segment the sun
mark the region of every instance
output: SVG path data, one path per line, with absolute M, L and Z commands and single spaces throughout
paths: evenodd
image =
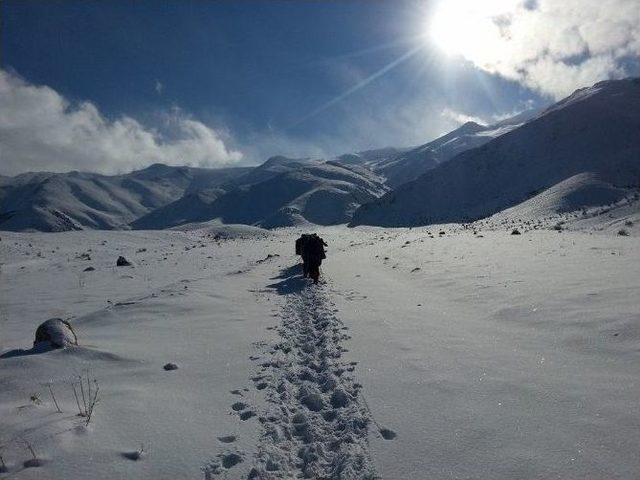
M 471 61 L 478 62 L 491 51 L 501 47 L 501 35 L 499 21 L 500 15 L 509 10 L 510 0 L 441 0 L 426 22 L 426 38 L 446 54 L 452 56 L 461 56 Z
M 449 55 L 457 55 L 461 54 L 470 40 L 469 36 L 462 27 L 461 23 L 463 21 L 457 13 L 457 9 L 453 7 L 453 3 L 460 3 L 458 2 L 442 2 L 427 24 L 427 29 L 428 37 L 440 50 Z

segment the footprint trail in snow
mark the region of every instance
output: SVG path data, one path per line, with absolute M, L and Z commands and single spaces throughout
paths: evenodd
M 356 362 L 344 362 L 341 355 L 346 351 L 341 343 L 349 338 L 347 329 L 336 315 L 335 306 L 331 303 L 325 285 L 309 285 L 284 294 L 285 302 L 279 315 L 281 322 L 276 328 L 279 337 L 271 344 L 263 345 L 265 355 L 256 375 L 251 378 L 256 389 L 264 394 L 267 407 L 258 418 L 262 426 L 262 432 L 248 478 L 270 480 L 290 478 L 357 479 L 379 478 L 369 451 L 368 438 L 369 429 L 374 425 L 384 439 L 392 439 L 396 435 L 388 429 L 381 429 L 373 419 L 354 375 Z M 246 406 L 237 401 L 231 408 L 240 414 Z M 225 468 L 214 468 L 210 473 L 223 473 Z
M 250 478 L 272 479 L 296 476 L 303 478 L 348 479 L 376 478 L 375 468 L 369 454 L 367 437 L 371 418 L 368 410 L 360 398 L 360 385 L 356 383 L 353 373 L 356 366 L 340 361 L 344 350 L 342 342 L 349 338 L 342 323 L 335 314 L 334 307 L 328 299 L 325 287 L 309 285 L 299 291 L 286 295 L 286 302 L 282 310 L 281 322 L 277 329 L 280 338 L 270 349 L 271 359 L 261 365 L 262 372 L 256 380 L 256 385 L 264 390 L 269 407 L 262 418 L 263 431 L 255 466 L 250 474 Z

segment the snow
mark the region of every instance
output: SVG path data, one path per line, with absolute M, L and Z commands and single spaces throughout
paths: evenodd
M 188 193 L 206 188 L 215 188 L 220 184 L 246 172 L 245 168 L 208 169 L 185 167 L 173 167 L 155 164 L 147 168 L 127 174 L 110 176 L 80 172 L 71 172 L 62 174 L 46 173 L 28 173 L 4 180 L 0 185 L 0 226 L 2 230 L 21 231 L 27 230 L 50 231 L 78 230 L 83 228 L 116 229 L 128 228 L 129 223 L 158 208 L 162 207 Z
M 321 285 L 316 287 L 301 278 L 292 244 L 301 231 L 292 227 L 268 232 L 254 227 L 195 223 L 179 230 L 40 233 L 3 233 L 1 242 L 0 451 L 12 479 L 213 478 L 294 478 L 306 472 L 313 478 L 367 478 L 368 474 L 397 479 L 432 478 L 634 478 L 640 470 L 637 347 L 640 335 L 637 305 L 640 252 L 635 223 L 628 238 L 584 224 L 579 231 L 527 230 L 515 237 L 499 221 L 468 226 L 453 224 L 407 229 L 325 227 L 317 230 L 329 244 Z M 52 316 L 71 321 L 79 346 L 18 356 L 14 350 L 30 348 L 36 326 Z M 97 379 L 100 399 L 90 424 L 78 415 L 70 384 L 80 375 Z M 25 441 L 33 448 L 42 466 L 23 466 L 32 458 Z M 120 254 L 133 261 L 135 267 L 114 267 Z M 63 413 L 57 413 L 46 385 L 50 384 Z M 166 363 L 175 363 L 178 369 L 165 371 Z
M 453 222 L 467 222 L 486 217 L 519 204 L 549 188 L 562 189 L 559 184 L 577 175 L 584 174 L 597 175 L 600 181 L 610 184 L 612 188 L 627 188 L 629 194 L 639 187 L 640 169 L 640 79 L 628 79 L 600 83 L 591 90 L 577 93 L 543 112 L 519 127 L 495 138 L 480 147 L 468 150 L 430 170 L 415 181 L 404 184 L 377 200 L 359 208 L 354 215 L 352 225 L 411 226 Z M 585 205 L 593 205 L 592 201 L 587 199 Z
M 387 148 L 344 155 L 331 161 L 274 157 L 256 168 L 212 170 L 154 165 L 144 170 L 111 177 L 78 172 L 64 174 L 34 173 L 0 178 L 1 224 L 7 230 L 70 230 L 57 233 L 1 232 L 0 250 L 0 478 L 65 480 L 129 478 L 274 479 L 304 478 L 345 479 L 393 478 L 494 479 L 635 479 L 640 471 L 640 417 L 638 372 L 640 247 L 639 80 L 603 82 L 582 90 L 542 112 L 526 112 L 489 127 L 470 123 L 416 149 Z M 293 246 L 297 236 L 316 230 L 330 245 L 319 286 L 303 278 Z M 32 344 L 37 327 L 51 318 L 70 322 L 74 340 L 59 350 Z M 424 172 L 422 176 L 387 193 L 391 187 Z M 120 256 L 131 264 L 117 267 Z
M 355 209 L 362 204 L 373 200 L 387 191 L 381 178 L 371 172 L 355 167 L 341 165 L 334 162 L 319 163 L 315 162 L 300 166 L 257 183 L 233 189 L 213 202 L 207 212 L 208 218 L 216 218 L 226 223 L 239 223 L 274 228 L 310 223 L 326 225 L 345 223 L 350 220 Z

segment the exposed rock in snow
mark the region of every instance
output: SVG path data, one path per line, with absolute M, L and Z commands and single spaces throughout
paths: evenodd
M 35 333 L 34 347 L 44 344 L 48 344 L 54 348 L 63 348 L 72 345 L 78 345 L 77 337 L 70 323 L 59 318 L 52 318 L 39 325 Z
M 116 266 L 131 266 L 131 264 L 125 257 L 121 256 L 119 256 L 116 262 Z

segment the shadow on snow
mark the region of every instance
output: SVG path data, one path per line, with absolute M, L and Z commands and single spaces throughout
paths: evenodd
M 277 276 L 271 278 L 271 280 L 282 280 L 278 282 L 266 286 L 268 288 L 275 289 L 279 295 L 285 295 L 297 293 L 303 290 L 308 285 L 308 280 L 302 277 L 302 265 L 299 263 L 282 269 Z

